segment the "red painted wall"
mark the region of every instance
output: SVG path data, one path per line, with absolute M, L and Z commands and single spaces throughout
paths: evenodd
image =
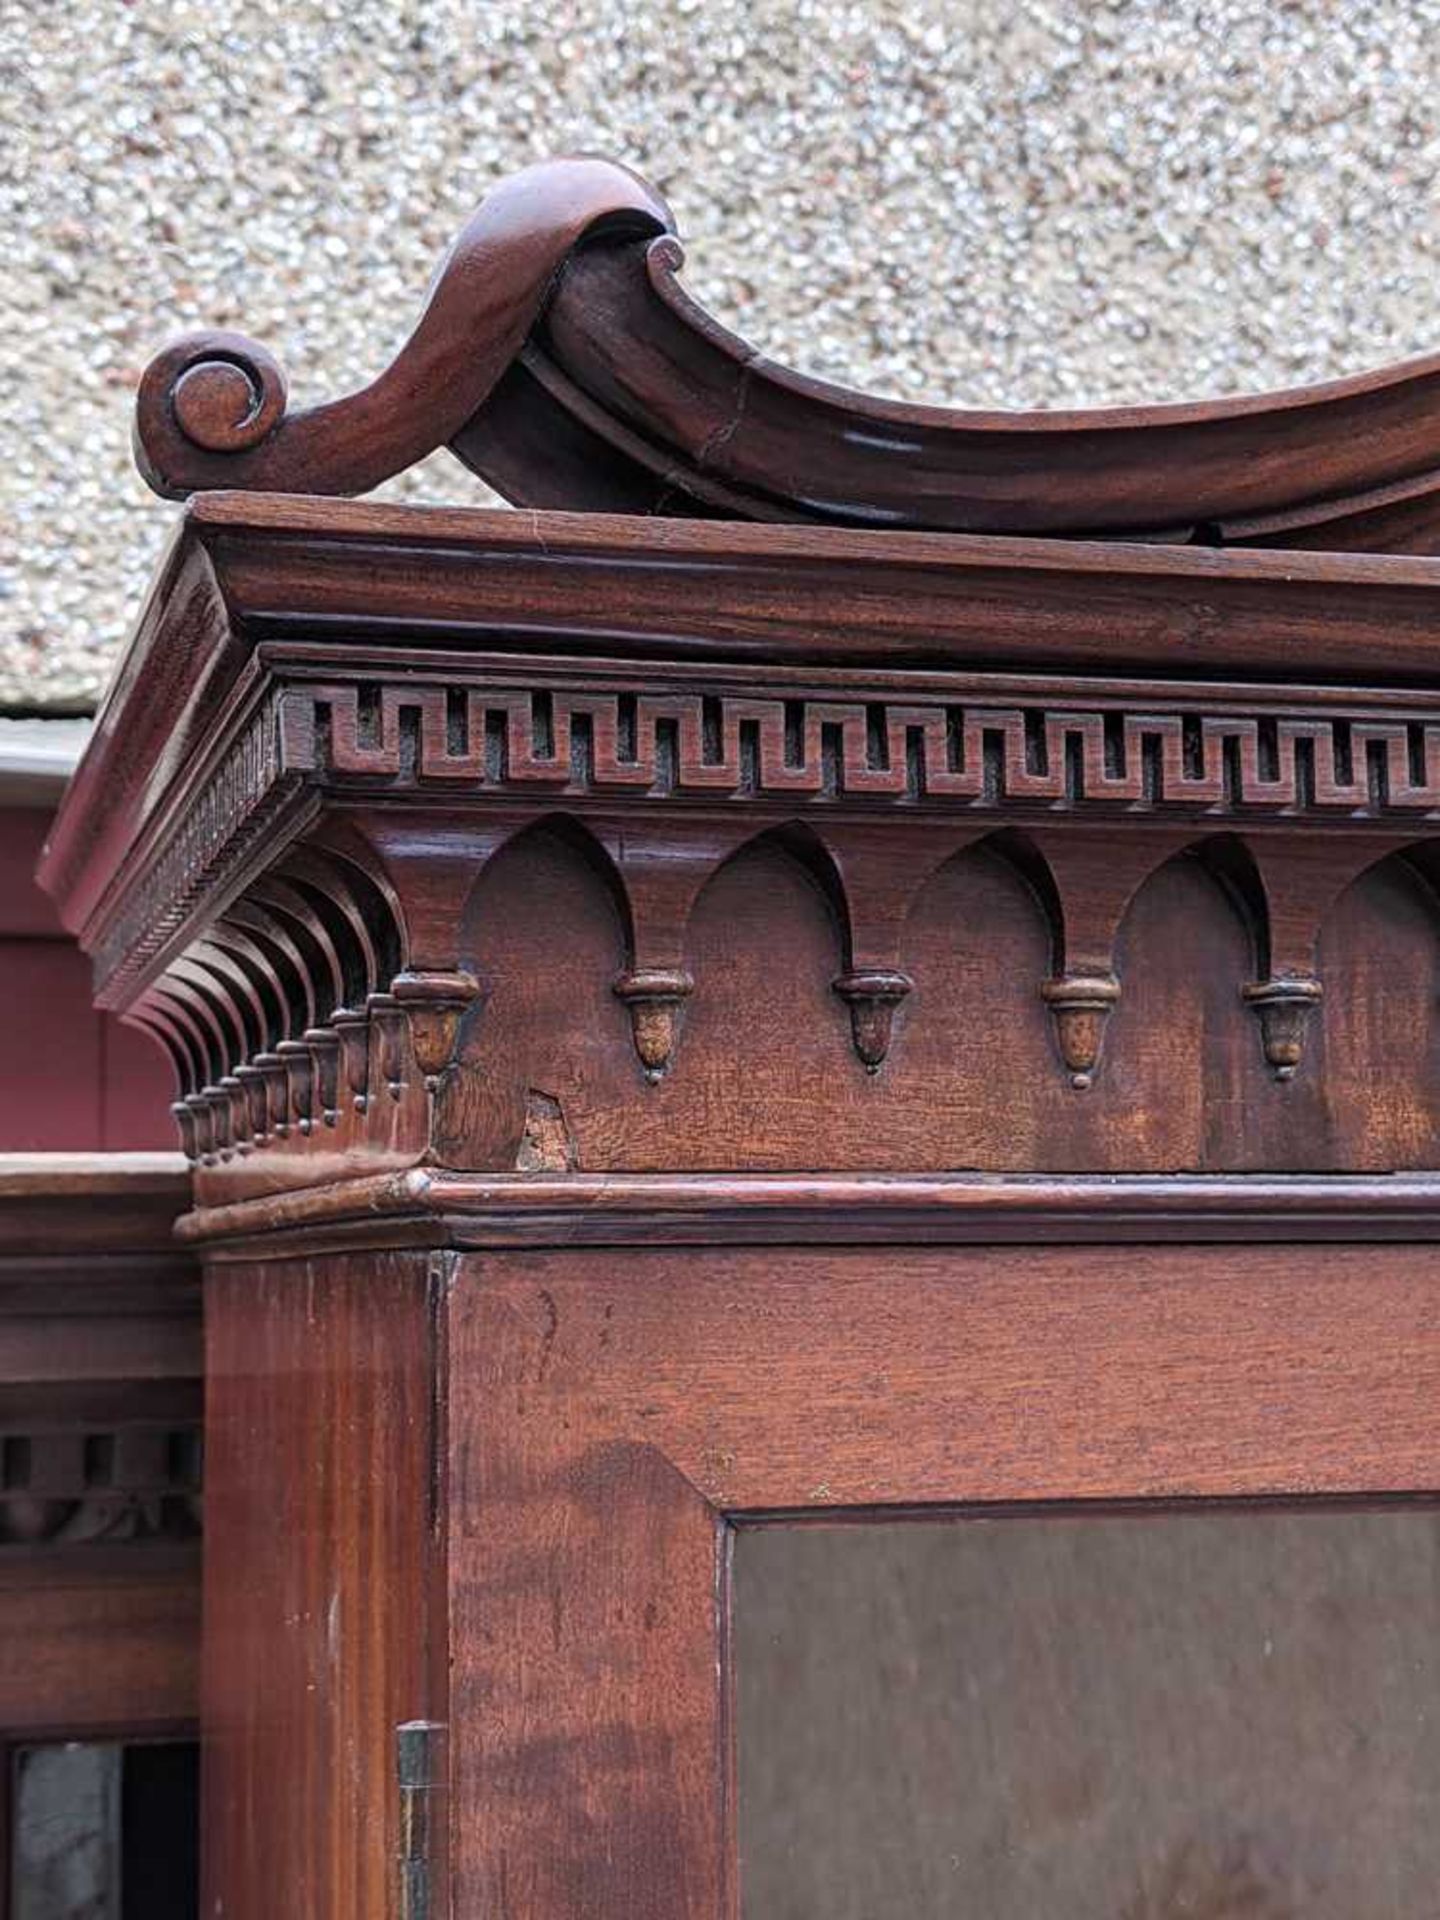
M 177 1141 L 168 1108 L 175 1094 L 169 1064 L 154 1042 L 91 1007 L 89 963 L 62 928 L 52 906 L 33 881 L 34 870 L 51 818 L 43 808 L 0 807 L 0 1152 L 176 1149 Z

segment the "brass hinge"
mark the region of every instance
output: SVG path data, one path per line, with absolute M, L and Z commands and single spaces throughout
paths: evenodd
M 439 1913 L 432 1878 L 438 1817 L 436 1801 L 443 1784 L 444 1726 L 426 1720 L 400 1724 L 396 1730 L 396 1756 L 400 1820 L 400 1861 L 399 1920 L 432 1920 Z

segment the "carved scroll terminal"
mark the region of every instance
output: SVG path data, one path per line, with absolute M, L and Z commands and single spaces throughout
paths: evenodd
M 553 161 L 501 180 L 462 230 L 435 278 L 418 323 L 385 372 L 352 393 L 311 409 L 290 408 L 282 369 L 264 347 L 236 332 L 206 329 L 167 346 L 145 369 L 138 396 L 134 442 L 141 474 L 167 497 L 220 488 L 319 494 L 362 494 L 446 445 L 511 502 L 760 521 L 829 522 L 972 533 L 1194 540 L 1432 553 L 1440 526 L 1440 367 L 1433 355 L 1307 389 L 1216 401 L 1199 408 L 1133 407 L 1119 420 L 1108 409 L 992 415 L 898 404 L 801 380 L 716 324 L 690 297 L 678 278 L 684 255 L 663 197 L 624 168 L 593 157 Z

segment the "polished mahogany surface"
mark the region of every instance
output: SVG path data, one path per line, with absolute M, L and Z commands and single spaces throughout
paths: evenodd
M 736 1812 L 734 1685 L 740 1685 L 739 1766 L 745 1767 L 745 1543 L 731 1541 L 736 1524 L 852 1521 L 1050 1501 L 1164 1501 L 1433 1489 L 1440 1462 L 1429 1404 L 1439 1382 L 1435 1247 L 1229 1245 L 935 1247 L 917 1219 L 902 1246 L 735 1246 L 722 1231 L 687 1248 L 594 1248 L 579 1208 L 520 1247 L 465 1254 L 447 1297 L 451 1392 L 452 1790 L 456 1805 L 455 1912 L 504 1908 L 500 1871 L 515 1913 L 734 1916 L 745 1886 Z M 1410 1584 L 1401 1630 L 1413 1650 L 1434 1620 L 1423 1546 L 1396 1570 L 1374 1570 L 1376 1604 L 1394 1624 L 1395 1581 Z M 919 1863 L 905 1864 L 866 1920 L 908 1917 Z M 1396 1808 L 1407 1849 L 1429 1844 L 1426 1802 Z M 1294 1704 L 1323 1720 L 1334 1695 L 1318 1666 Z M 826 1907 L 750 1907 L 757 1920 L 826 1911 Z M 900 1761 L 878 1719 L 876 1765 Z M 905 1655 L 904 1622 L 873 1653 Z M 1204 1848 L 1195 1867 L 1216 1874 L 1225 1860 Z M 862 1700 L 873 1681 L 859 1662 L 851 1682 Z M 809 1629 L 823 1635 L 831 1616 L 817 1603 Z M 1260 1203 L 1248 1231 L 1274 1234 Z M 835 1208 L 827 1233 L 842 1242 L 846 1221 Z
M 426 1259 L 364 1255 L 338 1260 L 225 1268 L 207 1283 L 207 1533 L 204 1674 L 206 1755 L 201 1795 L 207 1885 L 226 1893 L 226 1910 L 385 1920 L 391 1915 L 402 1830 L 396 1783 L 396 1728 L 407 1722 L 437 1720 L 435 1690 L 445 1684 L 443 1512 L 434 1431 L 433 1273 Z
M 191 334 L 157 355 L 142 380 L 136 424 L 137 459 L 152 487 L 172 496 L 225 487 L 330 494 L 362 493 L 444 444 L 516 504 L 734 519 L 1067 536 L 1101 534 L 1179 542 L 1434 552 L 1440 542 L 1440 358 L 1432 356 L 1317 387 L 1194 404 L 1038 413 L 950 411 L 860 395 L 787 370 L 717 324 L 679 286 L 682 255 L 665 202 L 623 166 L 577 158 L 531 168 L 503 181 L 481 205 L 443 263 L 416 329 L 384 373 L 344 398 L 292 413 L 283 372 L 266 349 L 236 333 Z
M 913 417 L 817 391 L 735 351 L 678 298 L 662 208 L 605 168 L 532 181 L 478 219 L 399 368 L 356 399 L 293 418 L 249 346 L 180 348 L 149 380 L 138 427 L 152 477 L 167 486 L 354 486 L 446 438 L 486 470 L 548 475 L 568 505 L 657 504 L 635 477 L 663 449 L 667 508 L 736 518 L 414 510 L 249 492 L 191 501 L 44 857 L 43 879 L 94 964 L 96 996 L 166 1048 L 197 1201 L 180 1234 L 207 1267 L 210 1478 L 206 1588 L 207 1912 L 331 1920 L 738 1920 L 746 1889 L 738 1855 L 736 1529 L 820 1521 L 862 1526 L 1020 1506 L 1409 1500 L 1437 1489 L 1436 1153 L 1440 562 L 1426 556 L 1433 368 L 1267 403 L 1037 424 Z M 1242 539 L 1268 513 L 1311 552 L 736 521 L 807 518 L 828 475 L 830 520 L 993 527 L 1007 461 L 1023 472 L 1027 535 L 1098 529 Z M 484 352 L 460 334 L 480 267 L 496 269 Z M 920 464 L 862 443 L 881 421 L 926 443 Z M 903 1875 L 868 1920 L 911 1913 Z M 1314 1679 L 1317 1725 L 1352 1702 Z M 406 369 L 449 370 L 400 404 Z M 1167 1887 L 1134 1853 L 1118 1871 Z M 1144 1771 L 1146 1723 L 1123 1763 Z
M 486 1171 L 1382 1171 L 1434 1165 L 1434 820 L 1440 805 L 1440 714 L 1427 666 L 1439 575 L 1424 559 L 1249 555 L 411 511 L 311 502 L 220 499 L 193 508 L 56 829 L 42 873 L 97 965 L 97 992 L 167 1047 L 184 1093 L 179 1114 L 206 1204 L 429 1162 Z

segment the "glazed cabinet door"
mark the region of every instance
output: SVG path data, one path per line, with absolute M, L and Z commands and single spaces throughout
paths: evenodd
M 493 1251 L 460 1257 L 448 1297 L 452 1738 L 457 1913 L 512 1912 L 541 1920 L 1169 1920 L 1180 1915 L 1429 1920 L 1440 1861 L 1440 1436 L 1440 1257 L 1430 1244 L 735 1246 Z

